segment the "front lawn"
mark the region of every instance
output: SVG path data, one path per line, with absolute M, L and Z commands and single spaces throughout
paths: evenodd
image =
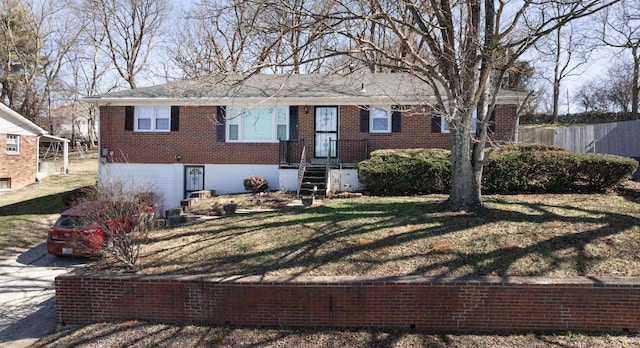
M 440 212 L 440 203 L 446 196 L 437 195 L 408 197 L 339 199 L 326 200 L 312 207 L 240 214 L 156 231 L 143 249 L 137 268 L 139 274 L 207 274 L 225 276 L 244 274 L 282 276 L 362 275 L 379 276 L 423 275 L 427 276 L 454 277 L 473 275 L 550 276 L 640 276 L 640 238 L 640 203 L 638 198 L 611 194 L 607 195 L 522 195 L 485 197 L 487 212 L 481 216 L 470 214 Z M 119 270 L 108 260 L 102 260 L 97 266 L 106 271 Z
M 97 153 L 94 151 L 81 155 L 74 153 L 69 154 L 69 173 L 45 177 L 39 182 L 17 190 L 0 193 L 0 258 L 10 256 L 46 241 L 47 231 L 65 208 L 64 200 L 66 193 L 81 187 L 96 184 L 98 163 Z

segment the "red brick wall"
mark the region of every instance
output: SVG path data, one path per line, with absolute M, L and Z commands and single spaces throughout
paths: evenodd
M 235 279 L 189 276 L 180 277 L 160 276 L 85 276 L 64 275 L 56 278 L 56 321 L 63 325 L 135 319 L 150 321 L 178 323 L 190 322 L 247 326 L 368 328 L 373 327 L 455 332 L 473 331 L 508 332 L 536 330 L 625 331 L 640 332 L 640 278 L 604 278 L 596 280 L 582 277 L 562 279 L 558 278 L 490 277 L 449 280 L 415 277 L 379 279 L 316 277 L 289 279 L 278 278 L 244 277 Z
M 6 134 L 0 134 L 0 178 L 11 178 L 11 189 L 16 189 L 35 182 L 37 173 L 37 143 L 38 141 L 36 136 L 20 135 L 19 154 L 6 154 Z
M 124 130 L 125 116 L 125 106 L 102 106 L 100 114 L 101 147 L 113 152 L 113 162 L 150 163 L 176 163 L 176 155 L 181 155 L 181 162 L 187 163 L 254 164 L 278 164 L 278 143 L 216 143 L 216 106 L 180 106 L 180 123 L 178 132 L 136 132 Z M 340 106 L 339 113 L 339 139 L 352 140 L 368 139 L 368 147 L 370 151 L 378 149 L 391 148 L 450 148 L 449 133 L 431 133 L 431 118 L 424 114 L 403 113 L 400 133 L 374 134 L 360 132 L 360 109 L 356 106 Z M 497 109 L 496 120 L 498 124 L 495 138 L 503 140 L 514 136 L 512 130 L 515 114 L 515 105 L 499 105 Z M 308 107 L 308 113 L 300 106 L 299 111 L 299 139 L 304 139 L 308 147 L 313 148 L 314 134 L 314 107 Z

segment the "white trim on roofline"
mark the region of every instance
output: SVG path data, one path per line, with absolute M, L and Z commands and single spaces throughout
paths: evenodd
M 356 98 L 352 97 L 312 98 L 280 98 L 276 97 L 266 98 L 157 98 L 112 98 L 84 97 L 83 100 L 89 102 L 94 102 L 101 106 L 155 105 L 156 106 L 168 105 L 175 106 L 207 106 L 228 105 L 232 106 L 237 105 L 312 105 L 316 106 L 329 105 L 372 105 L 376 104 L 393 105 L 428 105 L 435 104 L 436 100 L 432 95 L 420 100 L 405 97 L 399 98 L 394 98 L 387 96 L 381 96 L 379 97 L 368 97 Z M 517 105 L 521 104 L 523 100 L 517 97 L 511 96 L 507 97 L 497 97 L 496 105 Z
M 41 135 L 48 134 L 48 132 L 15 111 L 4 104 L 0 102 L 0 112 L 1 112 L 8 116 L 6 119 L 13 123 L 17 124 L 19 126 L 24 130 L 32 132 L 33 135 Z

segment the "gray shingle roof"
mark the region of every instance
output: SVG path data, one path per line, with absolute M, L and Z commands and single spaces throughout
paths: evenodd
M 399 73 L 377 73 L 375 74 L 351 74 L 347 75 L 305 74 L 277 75 L 260 74 L 247 77 L 236 75 L 218 75 L 192 80 L 182 80 L 166 84 L 121 91 L 87 97 L 86 100 L 102 102 L 133 99 L 144 100 L 164 99 L 181 101 L 196 100 L 210 100 L 213 104 L 217 101 L 269 99 L 274 98 L 284 101 L 290 100 L 295 101 L 307 100 L 311 103 L 315 100 L 331 100 L 357 103 L 358 102 L 376 100 L 421 101 L 434 96 L 433 87 L 411 75 Z

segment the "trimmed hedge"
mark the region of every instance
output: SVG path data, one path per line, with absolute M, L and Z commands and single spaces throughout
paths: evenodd
M 629 178 L 638 167 L 638 162 L 634 159 L 618 156 L 602 154 L 574 154 L 561 148 L 552 146 L 534 144 L 526 145 L 510 146 L 490 152 L 485 161 L 482 184 L 483 193 L 513 194 L 518 193 L 588 193 L 603 192 L 614 187 L 624 180 Z M 366 191 L 373 195 L 394 195 L 448 193 L 450 189 L 450 151 L 435 149 L 404 149 L 402 150 L 380 150 L 372 152 L 370 159 L 359 162 L 359 178 Z
M 359 181 L 364 186 L 366 191 L 373 195 L 397 195 L 443 193 L 449 192 L 451 166 L 450 151 L 437 149 L 402 149 L 398 150 L 378 150 L 371 153 L 370 159 L 360 162 L 358 166 Z
M 534 144 L 530 145 L 509 146 L 495 151 L 487 158 L 484 168 L 482 185 L 484 193 L 571 193 L 575 192 L 588 193 L 603 192 L 614 187 L 621 182 L 629 178 L 637 168 L 638 164 L 634 159 L 619 156 L 603 154 L 575 154 L 558 147 Z

